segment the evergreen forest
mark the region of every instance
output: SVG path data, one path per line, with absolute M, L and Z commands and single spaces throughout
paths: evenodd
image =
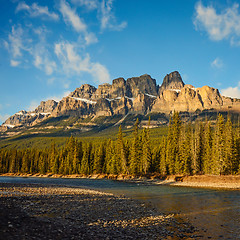
M 149 174 L 159 174 L 163 176 L 179 174 L 184 175 L 206 174 L 221 175 L 240 174 L 240 126 L 234 126 L 229 116 L 226 121 L 220 113 L 215 124 L 209 121 L 191 123 L 183 123 L 180 117 L 179 113 L 175 112 L 169 122 L 167 137 L 160 137 L 158 141 L 151 141 L 149 132 L 149 128 L 139 129 L 139 120 L 136 121 L 132 138 L 124 139 L 121 125 L 115 141 L 111 139 L 100 142 L 85 142 L 78 138 L 72 137 L 68 138 L 64 146 L 57 148 L 53 141 L 50 147 L 43 149 L 29 148 L 31 149 L 10 149 L 4 148 L 0 149 L 0 173 L 47 174 L 61 174 L 66 175 L 77 174 L 86 176 L 92 174 L 112 174 L 117 175 L 122 174 L 138 176 L 145 176 Z M 149 127 L 151 123 L 149 119 Z

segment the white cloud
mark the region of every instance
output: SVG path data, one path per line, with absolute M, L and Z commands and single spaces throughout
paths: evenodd
M 22 11 L 26 11 L 28 12 L 30 17 L 43 17 L 52 20 L 56 21 L 59 20 L 59 16 L 55 13 L 50 13 L 47 6 L 43 7 L 44 6 L 40 6 L 36 3 L 33 3 L 32 6 L 27 5 L 25 2 L 20 2 L 17 7 L 16 10 L 16 12 Z
M 10 116 L 9 114 L 3 114 L 5 115 L 0 114 L 0 124 L 6 121 Z
M 72 4 L 73 3 L 80 6 L 84 6 L 89 10 L 93 10 L 98 8 L 99 1 L 97 0 L 72 0 Z
M 36 55 L 35 57 L 34 64 L 36 67 L 40 67 L 42 63 L 42 59 L 41 56 Z
M 44 71 L 47 75 L 51 75 L 57 68 L 57 66 L 55 62 L 49 59 L 47 55 L 44 56 L 44 52 L 45 53 L 47 52 L 45 51 L 41 53 L 40 52 L 36 50 L 37 52 L 32 54 L 35 59 L 33 63 L 35 67 L 39 69 Z M 42 56 L 41 56 L 37 54 L 41 54 Z
M 108 29 L 112 30 L 119 31 L 123 30 L 127 25 L 127 23 L 128 22 L 124 21 L 119 24 L 115 23 L 117 22 L 116 19 L 115 14 L 114 16 L 112 9 L 113 11 L 113 0 L 102 0 L 100 7 L 99 16 L 100 14 L 101 28 L 103 30 Z
M 223 61 L 219 58 L 218 57 L 214 59 L 211 63 L 211 67 L 214 68 L 221 69 L 223 66 Z
M 89 71 L 91 75 L 95 78 L 101 83 L 111 82 L 110 81 L 110 76 L 108 70 L 107 71 L 106 67 L 99 63 L 90 63 L 90 71 Z
M 87 26 L 86 25 L 83 21 L 77 14 L 73 8 L 72 10 L 68 3 L 64 0 L 61 0 L 60 5 L 60 11 L 62 14 L 65 22 L 73 27 L 78 33 L 81 32 L 85 32 L 87 30 Z
M 239 81 L 238 86 L 234 87 L 229 87 L 225 89 L 222 89 L 221 91 L 222 95 L 229 97 L 236 98 L 240 98 L 240 83 Z
M 27 111 L 33 111 L 39 106 L 39 102 L 35 100 L 32 100 L 30 103 L 29 107 L 28 105 Z
M 20 61 L 10 60 L 10 64 L 12 67 L 16 67 L 20 64 L 22 63 Z
M 48 46 L 48 44 L 46 40 L 46 34 L 48 31 L 44 28 L 36 28 L 38 29 L 34 29 L 34 33 L 36 34 L 38 38 L 37 42 L 33 47 L 32 45 L 32 50 L 30 54 L 32 55 L 33 59 L 33 65 L 37 68 L 45 72 L 47 76 L 53 74 L 54 71 L 57 70 L 57 66 L 55 62 L 56 61 L 51 60 L 51 57 L 47 48 Z
M 89 11 L 93 10 L 97 10 L 98 20 L 99 18 L 100 26 L 101 30 L 103 31 L 107 29 L 115 31 L 120 31 L 127 27 L 127 22 L 125 21 L 118 23 L 115 15 L 113 11 L 113 4 L 114 0 L 71 0 L 71 2 L 77 6 L 86 7 Z
M 16 27 L 14 26 L 13 25 L 11 33 L 8 36 L 9 41 L 7 45 L 9 50 L 12 54 L 14 58 L 23 56 L 22 55 L 22 51 L 24 50 L 27 50 L 24 43 L 24 32 L 21 26 Z
M 82 73 L 86 73 L 90 74 L 95 82 L 100 83 L 106 82 L 110 82 L 110 76 L 108 71 L 106 67 L 101 64 L 97 62 L 91 62 L 91 60 L 89 54 L 85 54 L 85 56 L 81 56 L 77 51 L 77 47 L 70 43 L 66 42 L 63 42 L 55 44 L 55 53 L 61 63 L 66 74 L 70 75 L 75 74 L 79 75 Z
M 87 45 L 93 44 L 98 42 L 98 40 L 95 34 L 93 33 L 86 33 L 84 39 L 85 37 L 85 41 Z
M 219 41 L 224 39 L 228 39 L 232 45 L 240 45 L 240 15 L 238 10 L 239 6 L 236 2 L 233 6 L 225 9 L 221 13 L 217 13 L 216 9 L 212 6 L 204 7 L 200 0 L 196 5 L 195 10 L 196 10 L 194 22 L 196 30 L 202 30 L 207 32 L 211 40 L 215 41 Z
M 57 66 L 55 62 L 53 61 L 48 60 L 50 59 L 45 59 L 45 61 L 44 65 L 45 63 L 44 68 L 45 72 L 47 75 L 51 75 L 56 68 Z

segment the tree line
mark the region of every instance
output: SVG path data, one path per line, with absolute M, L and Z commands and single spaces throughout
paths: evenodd
M 226 122 L 220 113 L 216 122 L 213 126 L 209 121 L 186 124 L 182 122 L 179 113 L 175 112 L 169 122 L 168 131 L 167 136 L 159 140 L 158 144 L 151 143 L 149 128 L 139 129 L 139 121 L 137 120 L 134 127 L 133 137 L 129 140 L 124 139 L 121 126 L 120 125 L 117 140 L 106 140 L 100 143 L 90 142 L 84 142 L 77 138 L 71 137 L 67 140 L 65 145 L 58 149 L 53 141 L 50 147 L 42 150 L 38 149 L 0 149 L 0 173 L 39 173 L 44 174 L 48 173 L 69 175 L 74 174 L 81 174 L 85 175 L 94 174 L 116 174 L 143 175 L 155 173 L 166 175 L 182 174 L 186 175 L 201 174 L 212 174 L 217 175 L 240 174 L 240 126 L 234 128 L 229 116 Z

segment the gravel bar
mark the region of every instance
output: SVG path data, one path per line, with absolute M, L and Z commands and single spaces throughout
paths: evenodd
M 0 183 L 0 239 L 16 240 L 21 239 L 109 239 L 195 239 L 199 238 L 196 231 L 190 224 L 177 219 L 172 214 L 166 215 L 162 214 L 153 207 L 139 201 L 130 199 L 123 196 L 116 196 L 112 194 L 93 190 L 55 185 L 27 184 L 20 184 Z

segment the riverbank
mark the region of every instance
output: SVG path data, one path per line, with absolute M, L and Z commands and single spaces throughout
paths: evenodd
M 7 176 L 12 177 L 16 176 L 21 177 L 32 177 L 55 178 L 79 178 L 102 179 L 109 179 L 130 182 L 145 183 L 160 185 L 165 185 L 180 186 L 191 187 L 210 188 L 229 189 L 233 189 L 240 190 L 240 175 L 221 175 L 223 176 L 215 175 L 205 175 L 183 176 L 172 176 L 162 177 L 158 175 L 152 175 L 145 177 L 139 177 L 128 175 L 108 175 L 104 174 L 82 175 L 71 175 L 49 174 L 41 175 L 43 174 L 19 174 L 7 173 L 5 174 L 1 174 L 0 176 Z
M 115 196 L 110 193 L 104 193 L 99 191 L 55 185 L 31 184 L 20 184 L 0 183 L 0 234 L 2 239 L 101 239 L 193 239 L 197 239 L 198 237 L 192 226 L 188 223 L 178 220 L 172 215 L 164 215 L 154 208 L 141 202 L 132 200 L 123 196 Z
M 213 188 L 230 189 L 234 189 L 239 190 L 240 188 L 240 175 L 232 176 L 217 176 L 201 175 L 198 175 L 194 176 L 190 176 L 180 177 L 174 180 L 172 184 L 172 185 L 177 186 L 195 187 L 208 188 Z

